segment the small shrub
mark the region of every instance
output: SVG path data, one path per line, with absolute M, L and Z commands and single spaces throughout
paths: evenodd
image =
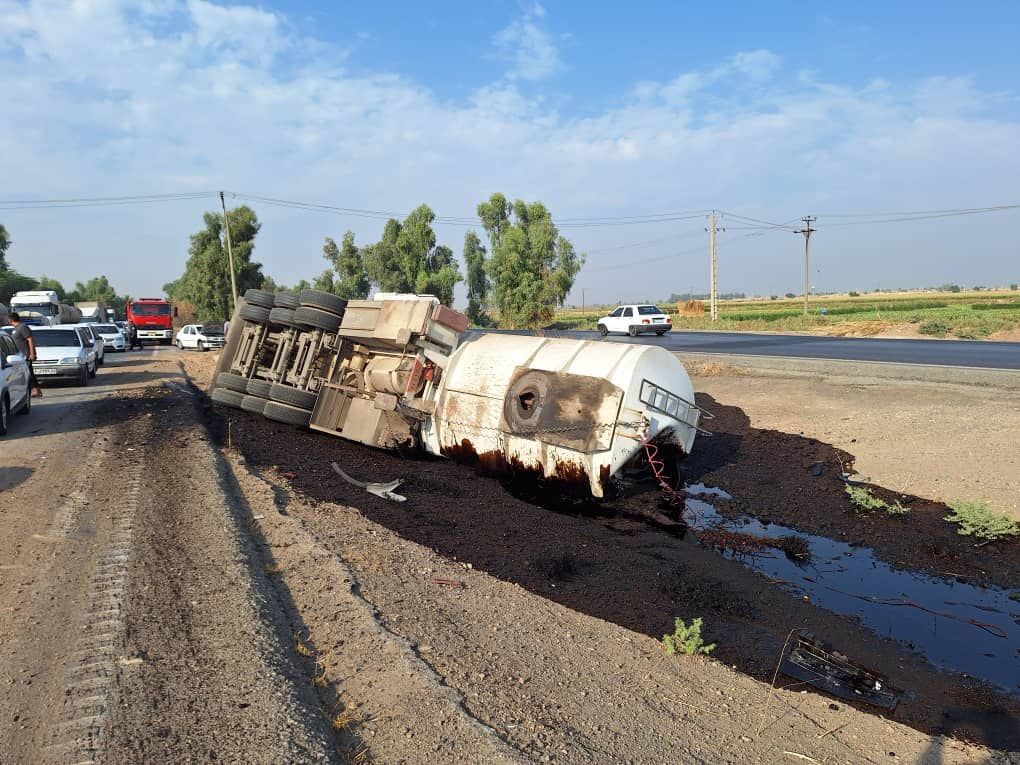
M 851 297 L 859 297 L 860 295 L 861 294 L 855 291 L 849 291 L 848 296 Z
M 715 649 L 716 643 L 705 644 L 701 635 L 702 617 L 696 617 L 688 627 L 680 617 L 675 620 L 674 634 L 670 635 L 663 635 L 662 643 L 667 654 L 672 655 L 682 654 L 691 656 L 708 654 Z
M 861 510 L 868 511 L 883 509 L 886 503 L 880 499 L 872 495 L 870 491 L 863 487 L 847 484 L 844 489 L 854 504 Z
M 1011 283 L 1009 287 L 1010 290 L 1015 292 L 1016 291 L 1020 290 L 1020 284 L 1016 283 Z
M 789 299 L 791 299 L 797 297 L 794 293 L 788 292 L 789 293 L 785 293 L 785 297 Z
M 989 541 L 1020 535 L 1020 526 L 1005 514 L 999 514 L 991 511 L 983 501 L 961 501 L 948 504 L 952 512 L 945 520 L 959 525 L 958 534 L 966 536 L 976 536 Z
M 859 510 L 870 512 L 874 510 L 881 510 L 891 515 L 904 515 L 908 513 L 910 508 L 903 505 L 897 500 L 890 504 L 872 494 L 868 489 L 864 487 L 847 484 L 845 490 L 851 500 Z
M 951 327 L 945 320 L 935 318 L 927 320 L 921 323 L 918 330 L 920 333 L 934 336 L 943 337 L 950 332 Z

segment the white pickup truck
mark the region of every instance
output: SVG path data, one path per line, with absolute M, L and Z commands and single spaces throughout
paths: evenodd
M 653 332 L 660 337 L 673 328 L 671 318 L 656 306 L 652 305 L 633 304 L 620 306 L 606 316 L 601 317 L 598 321 L 597 328 L 601 335 L 605 336 L 612 332 L 625 333 L 633 337 L 642 333 Z

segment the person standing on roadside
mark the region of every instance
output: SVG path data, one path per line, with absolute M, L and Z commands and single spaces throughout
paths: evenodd
M 29 384 L 33 397 L 39 397 L 43 395 L 34 372 L 33 363 L 36 359 L 35 342 L 30 327 L 22 322 L 17 312 L 13 312 L 8 315 L 13 328 L 12 336 L 20 353 L 26 357 L 29 374 Z
M 127 350 L 132 350 L 137 346 L 140 351 L 143 347 L 136 328 L 133 322 L 127 322 L 129 348 Z

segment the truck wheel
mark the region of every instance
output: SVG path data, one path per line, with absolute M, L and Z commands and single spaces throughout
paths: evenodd
M 77 384 L 80 386 L 86 386 L 88 382 L 90 376 L 89 371 L 87 365 L 80 370 Z
M 299 297 L 292 293 L 282 292 L 274 293 L 274 307 L 289 309 L 293 310 L 299 307 L 301 303 Z
M 326 292 L 317 290 L 302 290 L 299 296 L 300 305 L 309 307 L 342 316 L 346 308 L 347 304 L 346 300 Z
M 97 374 L 98 368 L 98 363 L 94 363 L 90 373 L 89 374 L 90 378 L 95 378 Z
M 243 394 L 247 392 L 247 387 L 248 379 L 233 373 L 225 372 L 219 374 L 216 379 L 217 386 L 225 389 Z
M 239 314 L 242 319 L 251 322 L 261 324 L 265 324 L 269 322 L 270 313 L 270 309 L 261 306 L 253 305 L 246 305 L 241 307 Z
M 10 407 L 9 400 L 6 393 L 0 401 L 0 436 L 6 435 L 8 429 L 8 425 L 10 413 Z
M 600 334 L 604 337 L 608 335 L 608 331 L 607 327 L 603 324 L 599 324 L 597 328 Z
M 298 427 L 304 427 L 308 426 L 310 419 L 310 413 L 308 410 L 272 401 L 266 403 L 263 414 L 268 419 Z
M 284 308 L 272 308 L 269 313 L 269 323 L 287 327 L 295 327 L 294 313 L 294 309 Z
M 247 290 L 244 295 L 245 302 L 250 305 L 271 309 L 274 305 L 275 293 L 253 288 Z
M 318 394 L 298 389 L 277 383 L 272 383 L 268 398 L 272 401 L 289 405 L 294 407 L 311 411 L 314 407 Z
M 628 330 L 628 335 L 631 337 L 635 337 L 638 335 L 638 331 L 637 327 L 633 326 L 631 326 Z
M 224 388 L 216 388 L 211 395 L 212 400 L 216 403 L 235 408 L 240 408 L 243 394 Z
M 266 399 L 250 395 L 244 395 L 241 399 L 240 408 L 245 411 L 256 414 L 262 415 L 265 407 L 268 402 Z
M 208 349 L 203 341 L 199 340 L 196 345 L 198 351 L 203 352 L 207 351 Z
M 182 342 L 179 340 L 177 340 L 176 343 L 177 346 L 180 351 L 183 351 L 184 347 Z
M 23 416 L 29 414 L 31 410 L 31 390 L 27 390 L 23 405 L 18 412 L 18 414 Z
M 272 384 L 268 381 L 254 378 L 247 380 L 246 393 L 251 396 L 256 396 L 262 398 L 270 398 L 270 389 Z
M 294 321 L 299 324 L 315 328 L 330 333 L 335 333 L 339 328 L 341 321 L 341 317 L 333 313 L 316 308 L 302 306 L 294 310 Z

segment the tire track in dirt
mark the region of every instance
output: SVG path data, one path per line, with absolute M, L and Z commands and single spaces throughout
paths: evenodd
M 135 462 L 123 498 L 111 516 L 112 530 L 97 560 L 75 632 L 77 636 L 71 648 L 70 660 L 66 663 L 62 696 L 64 704 L 50 733 L 50 741 L 46 747 L 44 762 L 92 765 L 102 748 L 110 698 L 116 678 L 116 667 L 124 642 L 124 608 L 132 550 L 133 529 L 142 483 L 142 462 Z M 66 537 L 75 531 L 84 493 L 76 489 L 55 516 L 51 534 Z M 93 452 L 86 465 L 100 464 L 110 449 L 105 447 Z

